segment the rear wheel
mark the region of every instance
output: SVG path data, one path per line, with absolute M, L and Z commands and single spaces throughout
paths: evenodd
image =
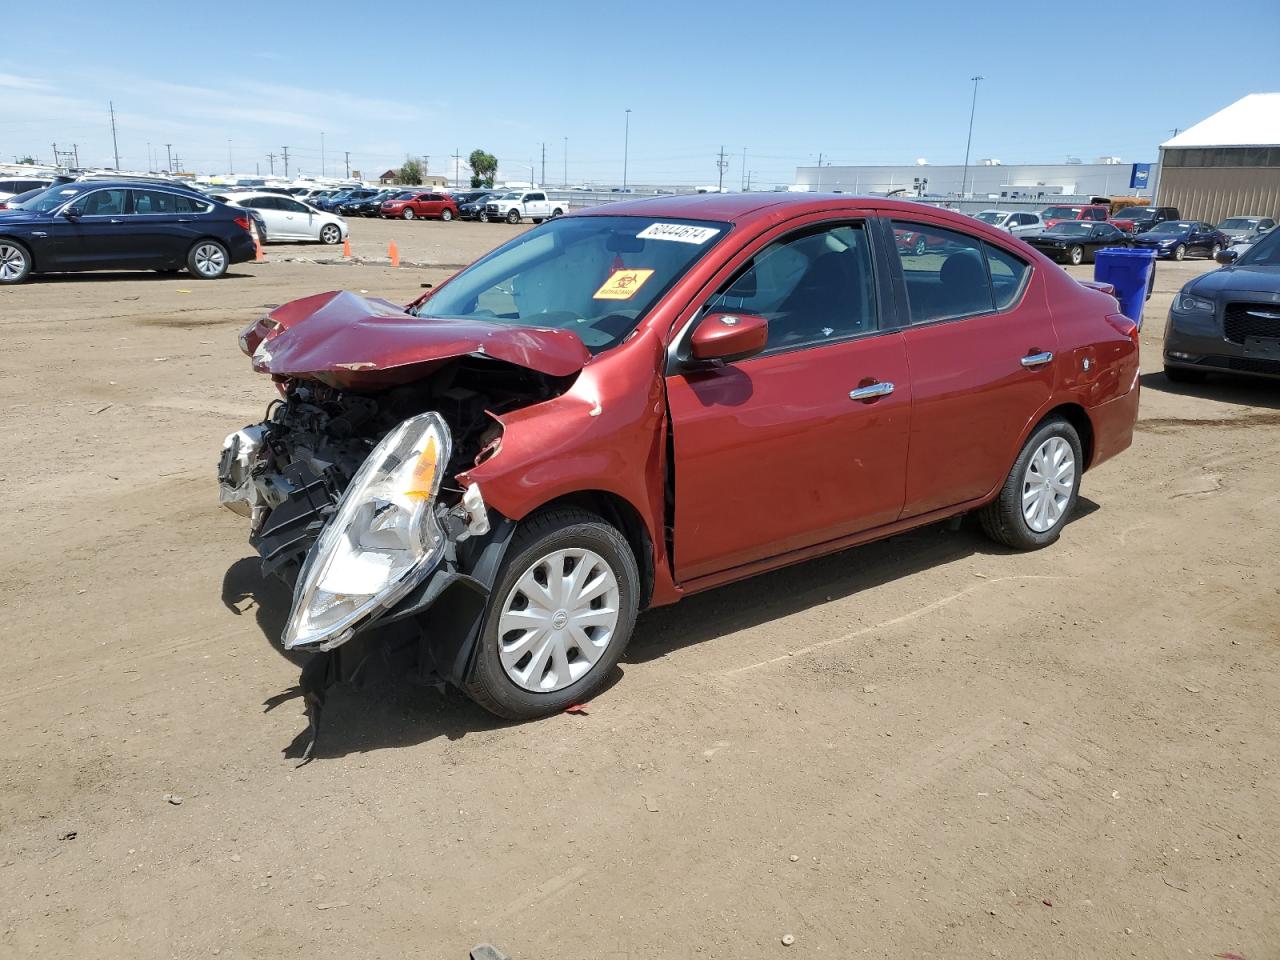
M 412 208 L 406 208 L 402 211 L 402 218 L 405 220 L 411 220 L 415 219 L 415 213 Z
M 441 220 L 445 222 L 453 221 L 454 217 L 452 210 L 448 208 L 444 208 L 441 213 Z
M 335 224 L 327 224 L 320 230 L 320 239 L 322 243 L 330 245 L 337 244 L 341 239 L 341 229 Z
M 1209 258 L 1216 261 L 1218 255 L 1221 251 L 1221 245 L 1217 243 L 1213 243 L 1210 248 L 1209 253 Z
M 552 219 L 563 215 L 563 209 L 558 207 L 552 211 Z
M 1016 549 L 1035 549 L 1053 543 L 1076 505 L 1083 466 L 1082 447 L 1077 430 L 1065 418 L 1053 417 L 1040 425 L 1026 442 L 996 499 L 978 512 L 984 531 L 995 541 Z
M 1079 265 L 1083 263 L 1084 259 L 1084 251 L 1083 247 L 1077 245 L 1070 248 L 1068 255 L 1069 260 L 1072 265 Z
M 26 280 L 30 274 L 32 267 L 32 261 L 29 251 L 21 244 L 13 240 L 0 240 L 0 284 L 17 284 Z
M 229 259 L 226 249 L 217 241 L 206 239 L 193 244 L 187 258 L 188 271 L 194 276 L 201 279 L 218 279 L 226 274 L 229 264 Z
M 516 531 L 491 596 L 483 630 L 466 690 L 475 701 L 497 716 L 520 721 L 550 714 L 590 698 L 603 684 L 621 656 L 632 633 L 638 606 L 639 576 L 635 559 L 622 533 L 596 515 L 573 507 L 539 513 L 524 521 Z
M 520 222 L 521 216 L 518 210 L 513 209 L 508 212 L 506 217 L 506 221 L 511 224 L 516 224 Z
M 1186 253 L 1186 247 L 1182 244 L 1178 244 L 1174 249 L 1172 254 L 1173 260 L 1180 261 L 1184 260 Z
M 1192 384 L 1204 382 L 1207 375 L 1205 371 L 1165 365 L 1164 371 L 1166 377 L 1170 382 Z
M 915 240 L 913 247 L 913 254 L 916 256 L 922 256 L 926 253 L 927 247 L 927 242 L 925 237 L 921 236 Z

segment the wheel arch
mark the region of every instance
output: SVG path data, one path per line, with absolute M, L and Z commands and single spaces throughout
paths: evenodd
M 611 491 L 596 489 L 587 489 L 561 495 L 539 505 L 526 513 L 524 518 L 559 507 L 572 506 L 600 516 L 619 530 L 630 547 L 640 573 L 641 580 L 638 606 L 641 611 L 648 607 L 654 588 L 655 564 L 653 543 L 640 511 L 624 497 Z
M 1062 402 L 1048 410 L 1032 424 L 1019 445 L 1019 451 L 1030 435 L 1049 419 L 1060 417 L 1067 420 L 1076 430 L 1080 438 L 1086 471 L 1092 464 L 1095 444 L 1093 423 L 1086 409 L 1076 402 Z

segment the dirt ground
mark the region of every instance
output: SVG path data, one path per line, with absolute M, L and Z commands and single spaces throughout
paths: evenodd
M 973 527 L 927 529 L 709 593 L 643 616 L 616 683 L 581 715 L 502 725 L 457 694 L 395 683 L 334 695 L 315 763 L 296 768 L 304 725 L 293 666 L 273 647 L 289 599 L 259 577 L 245 521 L 217 505 L 215 467 L 223 435 L 260 417 L 274 391 L 237 350 L 235 333 L 268 305 L 339 286 L 405 301 L 451 268 L 329 264 L 334 248 L 270 246 L 267 263 L 241 266 L 220 283 L 140 274 L 51 278 L 0 291 L 0 401 L 6 414 L 0 477 L 6 520 L 0 560 L 5 667 L 0 697 L 0 957 L 458 957 L 487 940 L 519 960 L 720 957 L 1280 957 L 1280 828 L 1277 517 L 1280 494 L 1280 393 L 1275 384 L 1222 381 L 1177 389 L 1159 373 L 1162 325 L 1173 291 L 1212 263 L 1162 264 L 1144 332 L 1142 420 L 1131 451 L 1085 476 L 1080 510 L 1056 546 L 1030 555 L 998 550 Z M 495 225 L 355 222 L 355 255 L 380 258 L 393 238 L 407 263 L 466 262 L 519 228 Z

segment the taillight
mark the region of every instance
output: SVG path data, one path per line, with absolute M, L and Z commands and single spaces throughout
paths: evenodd
M 247 216 L 238 216 L 233 219 L 235 223 L 247 232 L 252 232 L 251 219 Z
M 1139 325 L 1130 318 L 1122 314 L 1108 314 L 1106 318 L 1107 322 L 1122 335 L 1128 337 L 1136 347 L 1139 342 Z

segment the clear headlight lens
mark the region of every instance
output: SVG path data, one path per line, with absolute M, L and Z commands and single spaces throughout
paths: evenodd
M 1202 313 L 1211 314 L 1214 310 L 1214 302 L 1194 295 L 1180 294 L 1175 301 L 1175 306 L 1178 311 L 1184 313 Z
M 426 413 L 405 421 L 375 447 L 341 498 L 336 512 L 326 525 L 302 571 L 282 643 L 285 648 L 315 645 L 328 650 L 348 640 L 356 624 L 378 611 L 396 604 L 438 564 L 447 541 L 435 515 L 435 499 L 452 450 L 448 427 L 438 413 Z

